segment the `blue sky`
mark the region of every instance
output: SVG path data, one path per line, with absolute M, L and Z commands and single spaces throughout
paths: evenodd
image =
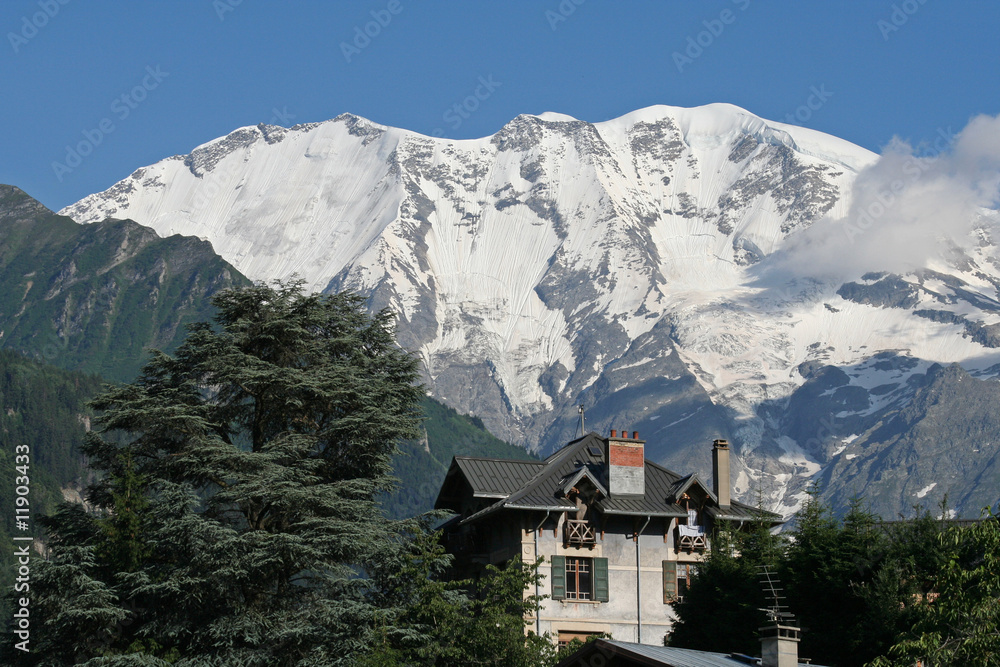
M 1000 3 L 933 0 L 831 2 L 712 0 L 697 2 L 630 2 L 626 0 L 556 0 L 487 2 L 432 2 L 428 0 L 376 0 L 323 2 L 266 2 L 262 0 L 149 0 L 125 2 L 70 0 L 4 0 L 0 5 L 0 100 L 0 182 L 19 186 L 54 210 L 108 187 L 137 168 L 180 153 L 242 126 L 265 122 L 285 125 L 326 120 L 348 111 L 380 123 L 456 139 L 491 135 L 518 114 L 556 111 L 595 123 L 653 104 L 693 106 L 715 102 L 731 102 L 767 119 L 788 121 L 833 134 L 877 151 L 895 135 L 917 142 L 932 141 L 940 131 L 961 129 L 974 114 L 1000 114 Z

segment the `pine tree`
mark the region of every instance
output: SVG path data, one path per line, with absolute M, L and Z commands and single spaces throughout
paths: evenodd
M 395 346 L 390 314 L 365 315 L 358 295 L 304 295 L 301 281 L 227 291 L 215 297 L 216 324 L 195 324 L 174 357 L 156 352 L 135 383 L 110 388 L 94 401 L 100 427 L 84 446 L 91 465 L 101 476 L 87 497 L 103 514 L 88 518 L 67 509 L 50 520 L 54 557 L 39 568 L 35 590 L 41 622 L 32 655 L 40 664 L 118 664 L 343 665 L 370 648 L 387 609 L 379 609 L 367 571 L 405 540 L 403 525 L 383 519 L 377 499 L 392 486 L 389 461 L 400 439 L 415 436 L 420 395 L 414 358 Z

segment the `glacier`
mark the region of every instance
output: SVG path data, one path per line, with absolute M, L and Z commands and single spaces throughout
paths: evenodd
M 730 104 L 713 104 L 693 109 L 654 105 L 605 122 L 590 123 L 557 113 L 517 116 L 494 135 L 472 140 L 441 139 L 380 125 L 354 115 L 290 127 L 250 126 L 134 172 L 129 177 L 60 211 L 81 223 L 129 217 L 165 236 L 180 234 L 208 239 L 219 254 L 255 281 L 301 277 L 312 290 L 353 289 L 369 296 L 372 308 L 389 308 L 398 314 L 398 340 L 420 357 L 428 392 L 461 411 L 478 415 L 497 436 L 544 453 L 578 434 L 578 405 L 596 430 L 638 430 L 647 441 L 647 456 L 677 469 L 709 474 L 711 439 L 728 436 L 734 443 L 735 496 L 789 514 L 801 505 L 806 485 L 882 414 L 913 396 L 908 380 L 936 363 L 958 363 L 986 377 L 1000 361 L 1000 352 L 970 334 L 1000 322 L 1000 269 L 991 240 L 887 284 L 884 276 L 853 276 L 854 288 L 806 275 L 762 281 L 760 267 L 818 220 L 848 216 L 855 178 L 879 156 L 840 138 L 762 118 Z M 843 384 L 833 385 L 804 412 L 802 398 L 818 368 L 844 368 Z M 915 289 L 903 308 L 866 294 Z M 945 308 L 949 317 L 913 313 Z

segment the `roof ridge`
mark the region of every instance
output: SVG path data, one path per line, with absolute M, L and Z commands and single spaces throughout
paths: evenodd
M 482 457 L 462 456 L 454 455 L 453 459 L 457 460 L 474 461 L 490 461 L 508 463 L 539 465 L 546 463 L 542 460 L 535 460 L 515 459 L 488 457 Z
M 580 437 L 570 441 L 565 445 L 548 456 L 544 461 L 547 463 L 551 460 L 555 459 L 558 455 L 568 448 L 581 442 L 591 436 L 602 442 L 605 440 L 595 431 L 592 431 Z
M 570 453 L 577 451 L 587 437 L 587 435 L 575 441 L 571 442 L 556 452 L 548 459 L 546 459 L 545 466 L 541 469 L 516 492 L 507 497 L 506 502 L 514 502 L 526 495 L 536 487 L 538 483 L 552 473 L 554 469 L 563 464 Z

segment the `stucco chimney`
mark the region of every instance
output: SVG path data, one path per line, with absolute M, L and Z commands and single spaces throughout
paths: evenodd
M 619 496 L 640 496 L 645 494 L 644 475 L 644 440 L 639 440 L 637 431 L 633 439 L 628 439 L 628 431 L 623 431 L 621 437 L 617 437 L 616 430 L 611 430 L 611 436 L 606 440 L 607 456 L 609 472 L 609 492 L 612 497 Z
M 728 440 L 716 439 L 713 444 L 713 490 L 718 500 L 720 507 L 731 507 L 730 454 Z
M 759 628 L 761 643 L 762 656 L 761 663 L 762 667 L 798 667 L 799 663 L 798 654 L 798 644 L 800 640 L 800 628 L 776 623 L 775 624 Z

